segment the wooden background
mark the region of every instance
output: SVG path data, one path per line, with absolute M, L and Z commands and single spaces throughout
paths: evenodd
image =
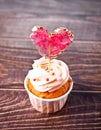
M 0 0 L 0 130 L 31 130 L 35 129 L 68 130 L 101 130 L 101 1 L 99 0 L 35 0 Z M 69 29 L 74 31 L 75 37 L 73 44 L 61 55 L 57 58 L 62 60 L 67 63 L 70 69 L 70 73 L 74 81 L 74 86 L 73 90 L 70 95 L 66 104 L 61 111 L 53 114 L 42 114 L 36 111 L 31 105 L 27 94 L 24 88 L 23 82 L 28 70 L 32 68 L 31 63 L 32 65 L 34 59 L 40 58 L 40 56 L 35 48 L 29 38 L 31 32 L 31 28 L 35 25 L 40 25 L 45 27 L 51 32 L 56 28 L 61 26 L 68 27 Z

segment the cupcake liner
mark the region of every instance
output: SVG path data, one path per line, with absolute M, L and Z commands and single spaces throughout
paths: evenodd
M 42 113 L 53 113 L 58 111 L 62 109 L 65 104 L 69 94 L 71 91 L 73 87 L 73 82 L 71 82 L 69 90 L 62 96 L 61 96 L 57 98 L 50 99 L 46 99 L 38 97 L 30 92 L 27 86 L 27 82 L 28 78 L 27 75 L 24 81 L 24 86 L 29 96 L 30 101 L 33 107 L 38 111 Z M 72 79 L 71 76 L 70 78 Z

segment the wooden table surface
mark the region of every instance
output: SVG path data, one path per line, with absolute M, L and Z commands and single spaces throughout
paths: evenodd
M 101 1 L 99 0 L 0 0 L 0 130 L 32 130 L 36 129 L 44 130 L 42 129 L 53 130 L 101 130 Z M 31 32 L 31 28 L 35 25 L 40 25 L 46 27 L 50 32 L 56 28 L 62 26 L 67 27 L 75 32 L 75 38 L 73 44 L 61 55 L 57 58 L 67 63 L 70 69 L 70 73 L 74 81 L 74 85 L 73 90 L 70 95 L 65 105 L 62 110 L 56 113 L 52 114 L 42 114 L 38 112 L 34 109 L 30 103 L 28 96 L 24 88 L 23 82 L 25 77 L 28 72 L 32 67 L 33 60 L 40 58 L 40 56 L 35 48 L 29 38 Z

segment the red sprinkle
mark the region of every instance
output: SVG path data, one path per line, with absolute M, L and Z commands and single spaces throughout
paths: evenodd
M 53 75 L 55 75 L 54 71 L 52 74 Z
M 36 81 L 35 77 L 33 80 Z
M 46 81 L 49 81 L 49 78 L 46 78 Z
M 48 70 L 48 67 L 45 69 Z

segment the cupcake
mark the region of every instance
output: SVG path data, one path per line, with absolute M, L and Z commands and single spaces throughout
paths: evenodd
M 32 41 L 36 46 L 38 50 L 38 51 L 42 57 L 40 59 L 34 60 L 34 62 L 32 65 L 32 69 L 30 70 L 29 71 L 24 81 L 24 85 L 26 90 L 28 94 L 32 105 L 36 110 L 41 112 L 44 113 L 51 113 L 59 111 L 64 105 L 70 92 L 71 92 L 73 85 L 73 81 L 70 75 L 68 66 L 63 61 L 56 59 L 58 55 L 59 55 L 70 45 L 73 40 L 73 33 L 66 28 L 59 28 L 54 31 L 54 33 L 48 33 L 48 31 L 44 28 L 40 26 L 35 26 L 32 30 L 30 37 Z

